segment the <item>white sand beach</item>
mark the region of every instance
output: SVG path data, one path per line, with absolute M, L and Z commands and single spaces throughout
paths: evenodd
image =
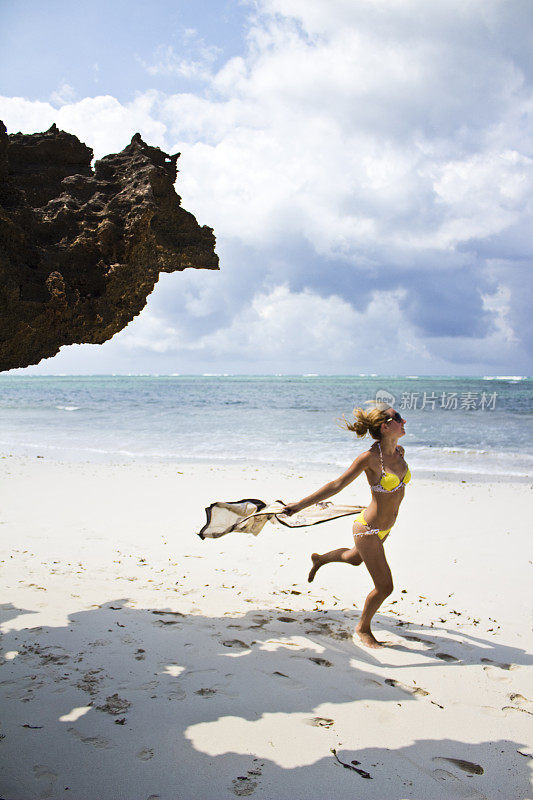
M 205 521 L 204 507 L 216 500 L 300 498 L 331 478 L 331 474 L 248 467 L 135 463 L 116 465 L 58 463 L 46 458 L 5 456 L 0 459 L 2 478 L 1 535 L 1 653 L 0 796 L 6 800 L 43 798 L 81 800 L 221 800 L 250 795 L 258 800 L 294 799 L 445 800 L 456 798 L 519 800 L 532 797 L 530 782 L 533 681 L 531 670 L 531 486 L 524 484 L 441 481 L 413 477 L 397 523 L 386 545 L 396 587 L 376 617 L 376 633 L 388 646 L 378 651 L 366 649 L 351 636 L 371 582 L 366 570 L 338 564 L 324 566 L 312 584 L 307 583 L 311 552 L 352 544 L 349 519 L 294 531 L 268 525 L 258 538 L 236 534 L 202 542 L 195 534 Z M 338 497 L 340 503 L 366 503 L 369 491 L 361 478 Z

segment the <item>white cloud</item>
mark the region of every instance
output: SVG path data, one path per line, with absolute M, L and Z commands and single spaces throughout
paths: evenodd
M 437 199 L 445 208 L 440 228 L 428 245 L 433 244 L 441 247 L 452 246 L 470 239 L 488 237 L 498 233 L 519 222 L 527 224 L 533 210 L 533 159 L 514 150 L 503 150 L 476 154 L 469 158 L 458 161 L 450 161 L 438 167 L 433 186 Z
M 206 47 L 193 29 L 183 36 L 183 52 L 163 47 L 146 68 L 155 74 L 202 80 L 203 91 L 172 94 L 150 91 L 125 104 L 107 96 L 66 103 L 59 109 L 17 98 L 0 99 L 0 113 L 10 130 L 39 130 L 55 122 L 93 146 L 97 156 L 123 148 L 137 129 L 149 143 L 183 153 L 177 188 L 185 207 L 216 230 L 222 259 L 222 273 L 175 276 L 165 298 L 159 289 L 145 312 L 118 340 L 121 347 L 164 353 L 249 361 L 254 350 L 263 358 L 328 361 L 334 339 L 340 372 L 351 363 L 353 341 L 361 342 L 380 364 L 389 363 L 379 337 L 365 335 L 373 326 L 396 325 L 406 348 L 393 351 L 411 373 L 423 370 L 416 364 L 478 364 L 515 359 L 525 359 L 518 340 L 527 330 L 527 312 L 519 291 L 530 234 L 533 128 L 532 58 L 527 44 L 531 27 L 520 0 L 403 0 L 329 0 L 258 0 L 248 26 L 248 52 L 221 65 L 216 50 Z M 305 337 L 299 335 L 309 318 L 319 321 Z
M 508 116 L 515 117 L 517 104 L 526 109 L 523 82 L 518 69 L 503 52 L 493 52 L 489 40 L 480 44 L 475 14 L 462 14 L 456 22 L 450 17 L 443 29 L 443 4 L 437 4 L 432 26 L 431 14 L 396 42 L 379 28 L 368 30 L 374 15 L 370 4 L 312 3 L 270 6 L 279 13 L 273 18 L 260 17 L 250 32 L 251 48 L 247 59 L 232 59 L 213 79 L 214 94 L 201 98 L 178 94 L 163 101 L 161 111 L 170 137 L 191 142 L 186 155 L 191 168 L 182 178 L 181 189 L 185 199 L 218 229 L 251 243 L 270 241 L 273 237 L 302 236 L 321 254 L 365 258 L 378 247 L 388 249 L 388 259 L 405 261 L 405 250 L 427 248 L 446 250 L 480 236 L 492 235 L 523 219 L 523 196 L 494 192 L 502 177 L 508 185 L 530 167 L 529 159 L 501 168 L 510 153 L 502 121 Z M 477 211 L 462 198 L 442 198 L 446 181 L 462 170 L 464 188 L 476 169 L 484 172 L 483 182 L 469 192 L 472 201 L 477 190 Z M 299 15 L 309 35 L 303 35 L 289 14 Z M 444 35 L 451 32 L 462 41 L 456 51 Z M 349 15 L 353 27 L 342 27 Z M 490 187 L 490 197 L 480 194 Z M 354 21 L 366 23 L 355 29 Z M 202 191 L 207 184 L 215 191 Z
M 208 334 L 192 338 L 184 331 L 170 325 L 163 315 L 141 316 L 115 337 L 116 344 L 129 350 L 144 349 L 159 353 L 188 354 L 191 358 L 208 359 L 223 362 L 235 358 L 245 364 L 276 365 L 277 369 L 290 370 L 290 364 L 300 363 L 330 371 L 342 371 L 348 363 L 353 370 L 370 369 L 376 360 L 393 368 L 400 362 L 406 363 L 415 356 L 427 362 L 430 356 L 409 325 L 405 324 L 400 306 L 402 292 L 375 292 L 366 310 L 356 310 L 352 305 L 336 295 L 324 297 L 312 291 L 291 292 L 287 286 L 278 286 L 271 290 L 257 293 L 235 313 L 230 323 Z M 403 325 L 401 341 L 397 335 L 399 325 Z
M 60 128 L 76 135 L 94 150 L 95 158 L 100 158 L 109 153 L 121 151 L 129 142 L 133 134 L 138 131 L 149 144 L 165 147 L 166 125 L 153 114 L 157 103 L 157 93 L 150 92 L 136 96 L 134 100 L 124 106 L 117 99 L 108 95 L 88 97 L 74 103 L 66 102 L 59 108 L 55 108 L 49 103 L 31 101 L 21 97 L 0 97 L 0 117 L 10 132 L 20 131 L 26 133 L 47 130 L 54 122 Z
M 212 79 L 212 66 L 220 51 L 218 47 L 202 45 L 199 49 L 195 58 L 188 58 L 178 55 L 171 45 L 158 47 L 154 53 L 152 63 L 148 63 L 141 60 L 142 65 L 150 75 L 176 76 L 189 79 L 197 79 L 205 81 Z
M 181 78 L 204 81 L 210 81 L 213 76 L 213 65 L 222 51 L 218 46 L 207 44 L 194 28 L 186 28 L 181 35 L 181 42 L 178 53 L 174 46 L 163 44 L 158 46 L 154 51 L 151 62 L 138 58 L 145 70 L 152 76 L 173 76 Z
M 60 106 L 75 101 L 77 94 L 73 87 L 63 80 L 58 89 L 53 92 L 50 96 L 50 101 L 55 105 Z

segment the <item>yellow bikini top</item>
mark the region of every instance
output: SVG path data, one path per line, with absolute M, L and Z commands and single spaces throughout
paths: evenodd
M 411 474 L 408 467 L 407 470 L 403 478 L 401 480 L 395 473 L 389 472 L 385 472 L 380 442 L 378 442 L 378 446 L 381 464 L 381 477 L 379 483 L 370 486 L 371 490 L 377 492 L 393 492 L 398 490 L 410 482 L 411 478 Z

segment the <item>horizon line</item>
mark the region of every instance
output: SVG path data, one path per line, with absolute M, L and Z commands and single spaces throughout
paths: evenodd
M 346 378 L 397 379 L 416 380 L 422 378 L 466 378 L 486 380 L 508 380 L 512 381 L 531 380 L 533 376 L 527 375 L 498 375 L 435 373 L 424 373 L 417 375 L 410 374 L 364 373 L 306 373 L 294 372 L 272 373 L 211 372 L 195 373 L 151 373 L 147 372 L 127 373 L 76 373 L 22 374 L 9 370 L 0 373 L 0 378 L 94 378 L 98 377 L 107 378 L 139 377 L 186 378 L 208 378 L 245 377 L 292 378 Z

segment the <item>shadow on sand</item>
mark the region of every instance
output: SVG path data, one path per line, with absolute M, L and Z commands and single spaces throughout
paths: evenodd
M 3 635 L 0 683 L 4 719 L 0 731 L 0 756 L 3 760 L 0 799 L 69 798 L 76 800 L 220 800 L 237 796 L 293 800 L 360 797 L 393 800 L 426 800 L 465 797 L 521 800 L 528 797 L 528 756 L 525 743 L 502 738 L 471 745 L 461 740 L 464 726 L 450 739 L 446 705 L 430 689 L 409 678 L 410 666 L 451 670 L 476 668 L 489 679 L 491 671 L 519 696 L 520 667 L 531 662 L 524 651 L 460 632 L 461 641 L 450 642 L 445 630 L 413 624 L 399 628 L 398 622 L 381 615 L 379 628 L 395 633 L 395 644 L 376 653 L 353 644 L 352 633 L 357 613 L 254 610 L 243 616 L 204 617 L 159 608 L 139 609 L 121 598 L 69 616 L 69 625 L 55 628 L 27 627 Z M 404 747 L 367 747 L 364 721 L 375 720 L 402 742 L 402 725 L 412 711 L 423 715 L 435 737 L 413 741 L 403 734 Z M 0 608 L 3 623 L 33 612 L 6 604 Z M 505 730 L 506 711 L 500 706 L 490 713 L 501 718 L 500 730 Z M 509 709 L 528 714 L 517 700 Z M 483 713 L 473 705 L 470 713 Z

